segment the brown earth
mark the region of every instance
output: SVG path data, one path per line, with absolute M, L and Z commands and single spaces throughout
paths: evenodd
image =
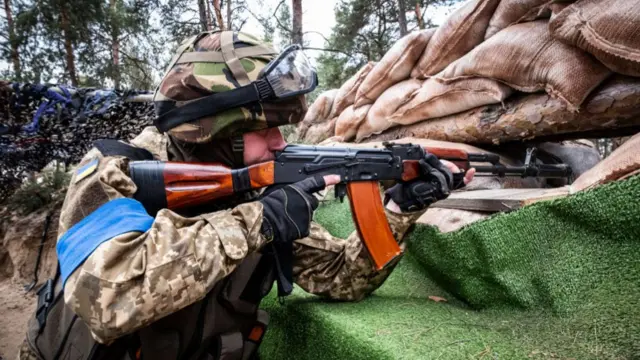
M 15 359 L 19 348 L 25 336 L 27 323 L 29 318 L 34 312 L 36 303 L 35 290 L 25 293 L 22 284 L 15 283 L 10 280 L 0 281 L 0 358 L 5 359 Z
M 46 279 L 54 275 L 56 262 L 55 253 L 55 246 L 57 235 L 57 228 L 60 211 L 60 202 L 25 216 L 21 216 L 7 211 L 0 211 L 0 217 L 2 221 L 0 225 L 0 359 L 14 359 L 25 335 L 27 323 L 35 309 L 36 301 L 35 292 Z M 24 286 L 33 282 L 37 256 L 45 225 L 45 219 L 51 211 L 51 216 L 44 245 L 38 273 L 38 284 L 29 291 L 25 291 Z

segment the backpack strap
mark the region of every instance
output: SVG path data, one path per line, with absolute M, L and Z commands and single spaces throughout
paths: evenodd
M 124 156 L 131 160 L 153 160 L 153 156 L 151 152 L 143 148 L 136 147 L 114 139 L 102 139 L 94 142 L 94 146 L 101 152 L 103 156 Z
M 258 310 L 257 315 L 256 321 L 244 344 L 244 350 L 242 360 L 249 360 L 254 358 L 261 343 L 268 326 L 269 322 L 269 316 L 267 312 L 263 310 Z
M 46 319 L 49 311 L 53 303 L 56 296 L 55 292 L 55 288 L 58 281 L 61 273 L 59 264 L 56 259 L 56 271 L 55 275 L 53 279 L 47 279 L 45 283 L 38 289 L 37 293 L 37 297 L 36 318 L 38 322 L 39 328 L 39 333 L 41 333 L 46 323 Z

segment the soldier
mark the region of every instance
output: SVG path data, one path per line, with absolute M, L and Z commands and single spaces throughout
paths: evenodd
M 294 282 L 310 293 L 337 300 L 357 301 L 381 286 L 397 262 L 376 272 L 356 232 L 341 240 L 310 220 L 318 202 L 313 193 L 340 181 L 338 176 L 311 178 L 291 185 L 269 189 L 263 193 L 236 195 L 226 201 L 179 213 L 166 209 L 150 214 L 132 196 L 139 190 L 128 175 L 128 161 L 148 159 L 223 163 L 235 169 L 274 158 L 273 153 L 287 146 L 277 126 L 299 122 L 306 112 L 305 95 L 317 85 L 316 73 L 295 45 L 278 56 L 272 47 L 247 34 L 215 31 L 198 34 L 181 44 L 154 96 L 157 120 L 129 143 L 101 140 L 81 161 L 71 180 L 60 218 L 58 248 L 59 273 L 40 290 L 36 314 L 31 321 L 19 358 L 69 359 L 254 359 L 268 323 L 268 315 L 257 306 L 277 280 L 279 295 L 288 295 Z M 429 155 L 422 163 L 423 176 L 409 183 L 398 183 L 386 191 L 387 217 L 395 238 L 401 243 L 406 231 L 433 201 L 447 197 L 458 169 Z M 467 184 L 473 176 L 472 170 L 463 179 Z

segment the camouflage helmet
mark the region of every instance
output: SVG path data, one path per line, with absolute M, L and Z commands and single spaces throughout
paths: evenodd
M 300 122 L 305 115 L 307 108 L 304 94 L 287 99 L 252 104 L 247 106 L 234 108 L 179 125 L 169 129 L 160 123 L 162 117 L 167 118 L 171 110 L 210 95 L 235 89 L 254 82 L 269 62 L 279 54 L 270 44 L 262 42 L 254 36 L 242 32 L 222 31 L 211 31 L 201 33 L 186 40 L 179 47 L 153 97 L 157 117 L 156 126 L 162 131 L 167 130 L 169 134 L 179 140 L 191 143 L 204 143 L 216 139 L 233 137 L 248 132 Z

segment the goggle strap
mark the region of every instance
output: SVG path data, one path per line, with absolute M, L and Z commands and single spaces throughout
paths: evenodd
M 154 122 L 155 126 L 162 132 L 166 132 L 182 124 L 194 121 L 208 116 L 212 116 L 223 112 L 227 110 L 240 107 L 272 98 L 274 94 L 266 80 L 262 79 L 250 84 L 228 91 L 213 94 L 196 100 L 182 106 L 173 109 L 157 117 Z
M 270 84 L 266 80 L 262 79 L 260 80 L 259 80 L 254 83 L 259 97 L 260 101 L 268 100 L 274 96 L 274 92 Z

